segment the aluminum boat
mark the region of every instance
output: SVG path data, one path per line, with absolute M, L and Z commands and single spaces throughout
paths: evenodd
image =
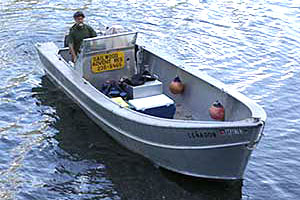
M 257 104 L 242 94 L 231 89 L 226 85 L 196 68 L 186 66 L 181 62 L 172 58 L 166 54 L 139 41 L 137 32 L 124 32 L 119 34 L 104 35 L 84 40 L 81 46 L 81 51 L 76 62 L 72 63 L 68 47 L 60 48 L 52 42 L 38 43 L 36 47 L 46 75 L 80 106 L 89 117 L 119 143 L 128 149 L 145 157 L 157 165 L 175 172 L 196 177 L 227 180 L 242 179 L 251 154 L 262 137 L 266 116 L 265 111 Z M 103 92 L 103 87 L 108 81 L 113 80 L 118 83 L 124 77 L 130 78 L 145 71 L 156 79 L 150 84 L 145 83 L 139 86 L 129 86 L 129 90 L 125 90 L 126 98 L 120 97 L 121 103 Z M 220 102 L 224 109 L 224 119 L 218 120 L 211 117 L 210 109 L 215 101 Z M 167 101 L 174 106 L 169 117 L 144 112 L 150 105 L 160 112 L 162 108 L 169 109 L 170 105 L 160 105 Z M 185 90 L 174 95 L 170 90 L 170 83 L 178 76 Z

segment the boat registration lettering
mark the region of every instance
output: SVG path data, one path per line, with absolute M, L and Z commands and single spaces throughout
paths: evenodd
M 92 56 L 91 63 L 91 69 L 93 73 L 97 73 L 106 71 L 122 69 L 125 65 L 125 57 L 124 52 L 111 52 L 113 53 L 103 54 L 98 54 L 94 56 Z
M 245 130 L 239 129 L 223 129 L 222 131 L 221 129 L 219 133 L 220 135 L 229 136 L 242 135 L 247 133 L 248 131 L 246 128 Z
M 209 139 L 216 138 L 220 135 L 221 136 L 240 136 L 244 135 L 248 133 L 248 130 L 246 129 L 220 129 L 222 130 L 206 131 L 195 131 L 187 133 L 188 138 L 193 139 L 206 139 L 211 138 Z
M 188 134 L 188 138 L 192 139 L 196 139 L 198 138 L 202 139 L 209 138 L 216 138 L 217 136 L 218 135 L 214 132 L 204 131 L 194 131 L 189 133 Z

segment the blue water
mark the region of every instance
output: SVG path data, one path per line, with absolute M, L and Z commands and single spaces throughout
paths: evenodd
M 55 199 L 59 200 L 72 199 L 130 199 L 142 200 L 175 199 L 235 199 L 254 200 L 277 199 L 300 199 L 300 133 L 300 115 L 298 110 L 300 103 L 300 2 L 296 0 L 259 0 L 255 1 L 245 0 L 218 1 L 214 0 L 144 0 L 110 1 L 85 0 L 81 1 L 69 0 L 1 0 L 0 7 L 0 199 Z M 44 76 L 39 59 L 33 45 L 38 42 L 53 41 L 61 47 L 64 34 L 72 24 L 72 14 L 79 9 L 83 10 L 87 16 L 86 21 L 96 29 L 103 23 L 109 25 L 117 23 L 140 32 L 142 37 L 152 46 L 166 52 L 172 57 L 184 61 L 187 66 L 196 68 L 218 79 L 256 101 L 266 110 L 268 117 L 263 139 L 254 152 L 246 171 L 244 180 L 233 182 L 217 182 L 200 179 L 194 179 L 159 169 L 143 158 L 128 151 L 117 144 L 89 119 L 76 104 L 67 97 Z

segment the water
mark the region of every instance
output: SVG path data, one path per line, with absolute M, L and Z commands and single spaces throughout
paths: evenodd
M 238 199 L 250 200 L 279 199 L 298 199 L 300 195 L 300 169 L 299 144 L 300 116 L 297 110 L 300 105 L 300 82 L 299 78 L 300 50 L 300 2 L 295 0 L 260 0 L 256 1 L 244 0 L 228 0 L 224 1 L 208 0 L 177 0 L 111 1 L 84 0 L 80 2 L 72 0 L 1 0 L 0 5 L 0 166 L 0 199 L 113 199 L 146 200 L 167 199 Z M 141 157 L 126 150 L 112 140 L 98 127 L 67 97 L 45 77 L 33 45 L 37 42 L 53 41 L 61 47 L 63 35 L 72 24 L 72 14 L 79 9 L 83 10 L 87 16 L 87 22 L 95 28 L 100 27 L 100 22 L 106 24 L 116 23 L 140 31 L 149 44 L 166 52 L 171 56 L 184 61 L 188 67 L 196 67 L 227 84 L 251 98 L 264 107 L 268 115 L 264 137 L 251 158 L 243 181 L 229 182 L 217 182 L 190 178 L 159 169 Z

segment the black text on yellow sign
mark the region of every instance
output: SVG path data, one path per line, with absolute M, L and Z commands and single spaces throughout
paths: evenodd
M 125 64 L 124 58 L 125 60 L 124 52 L 112 52 L 114 53 L 104 54 L 100 54 L 93 56 L 92 55 L 91 64 L 91 68 L 93 73 L 97 73 L 107 71 L 120 69 L 124 68 Z

